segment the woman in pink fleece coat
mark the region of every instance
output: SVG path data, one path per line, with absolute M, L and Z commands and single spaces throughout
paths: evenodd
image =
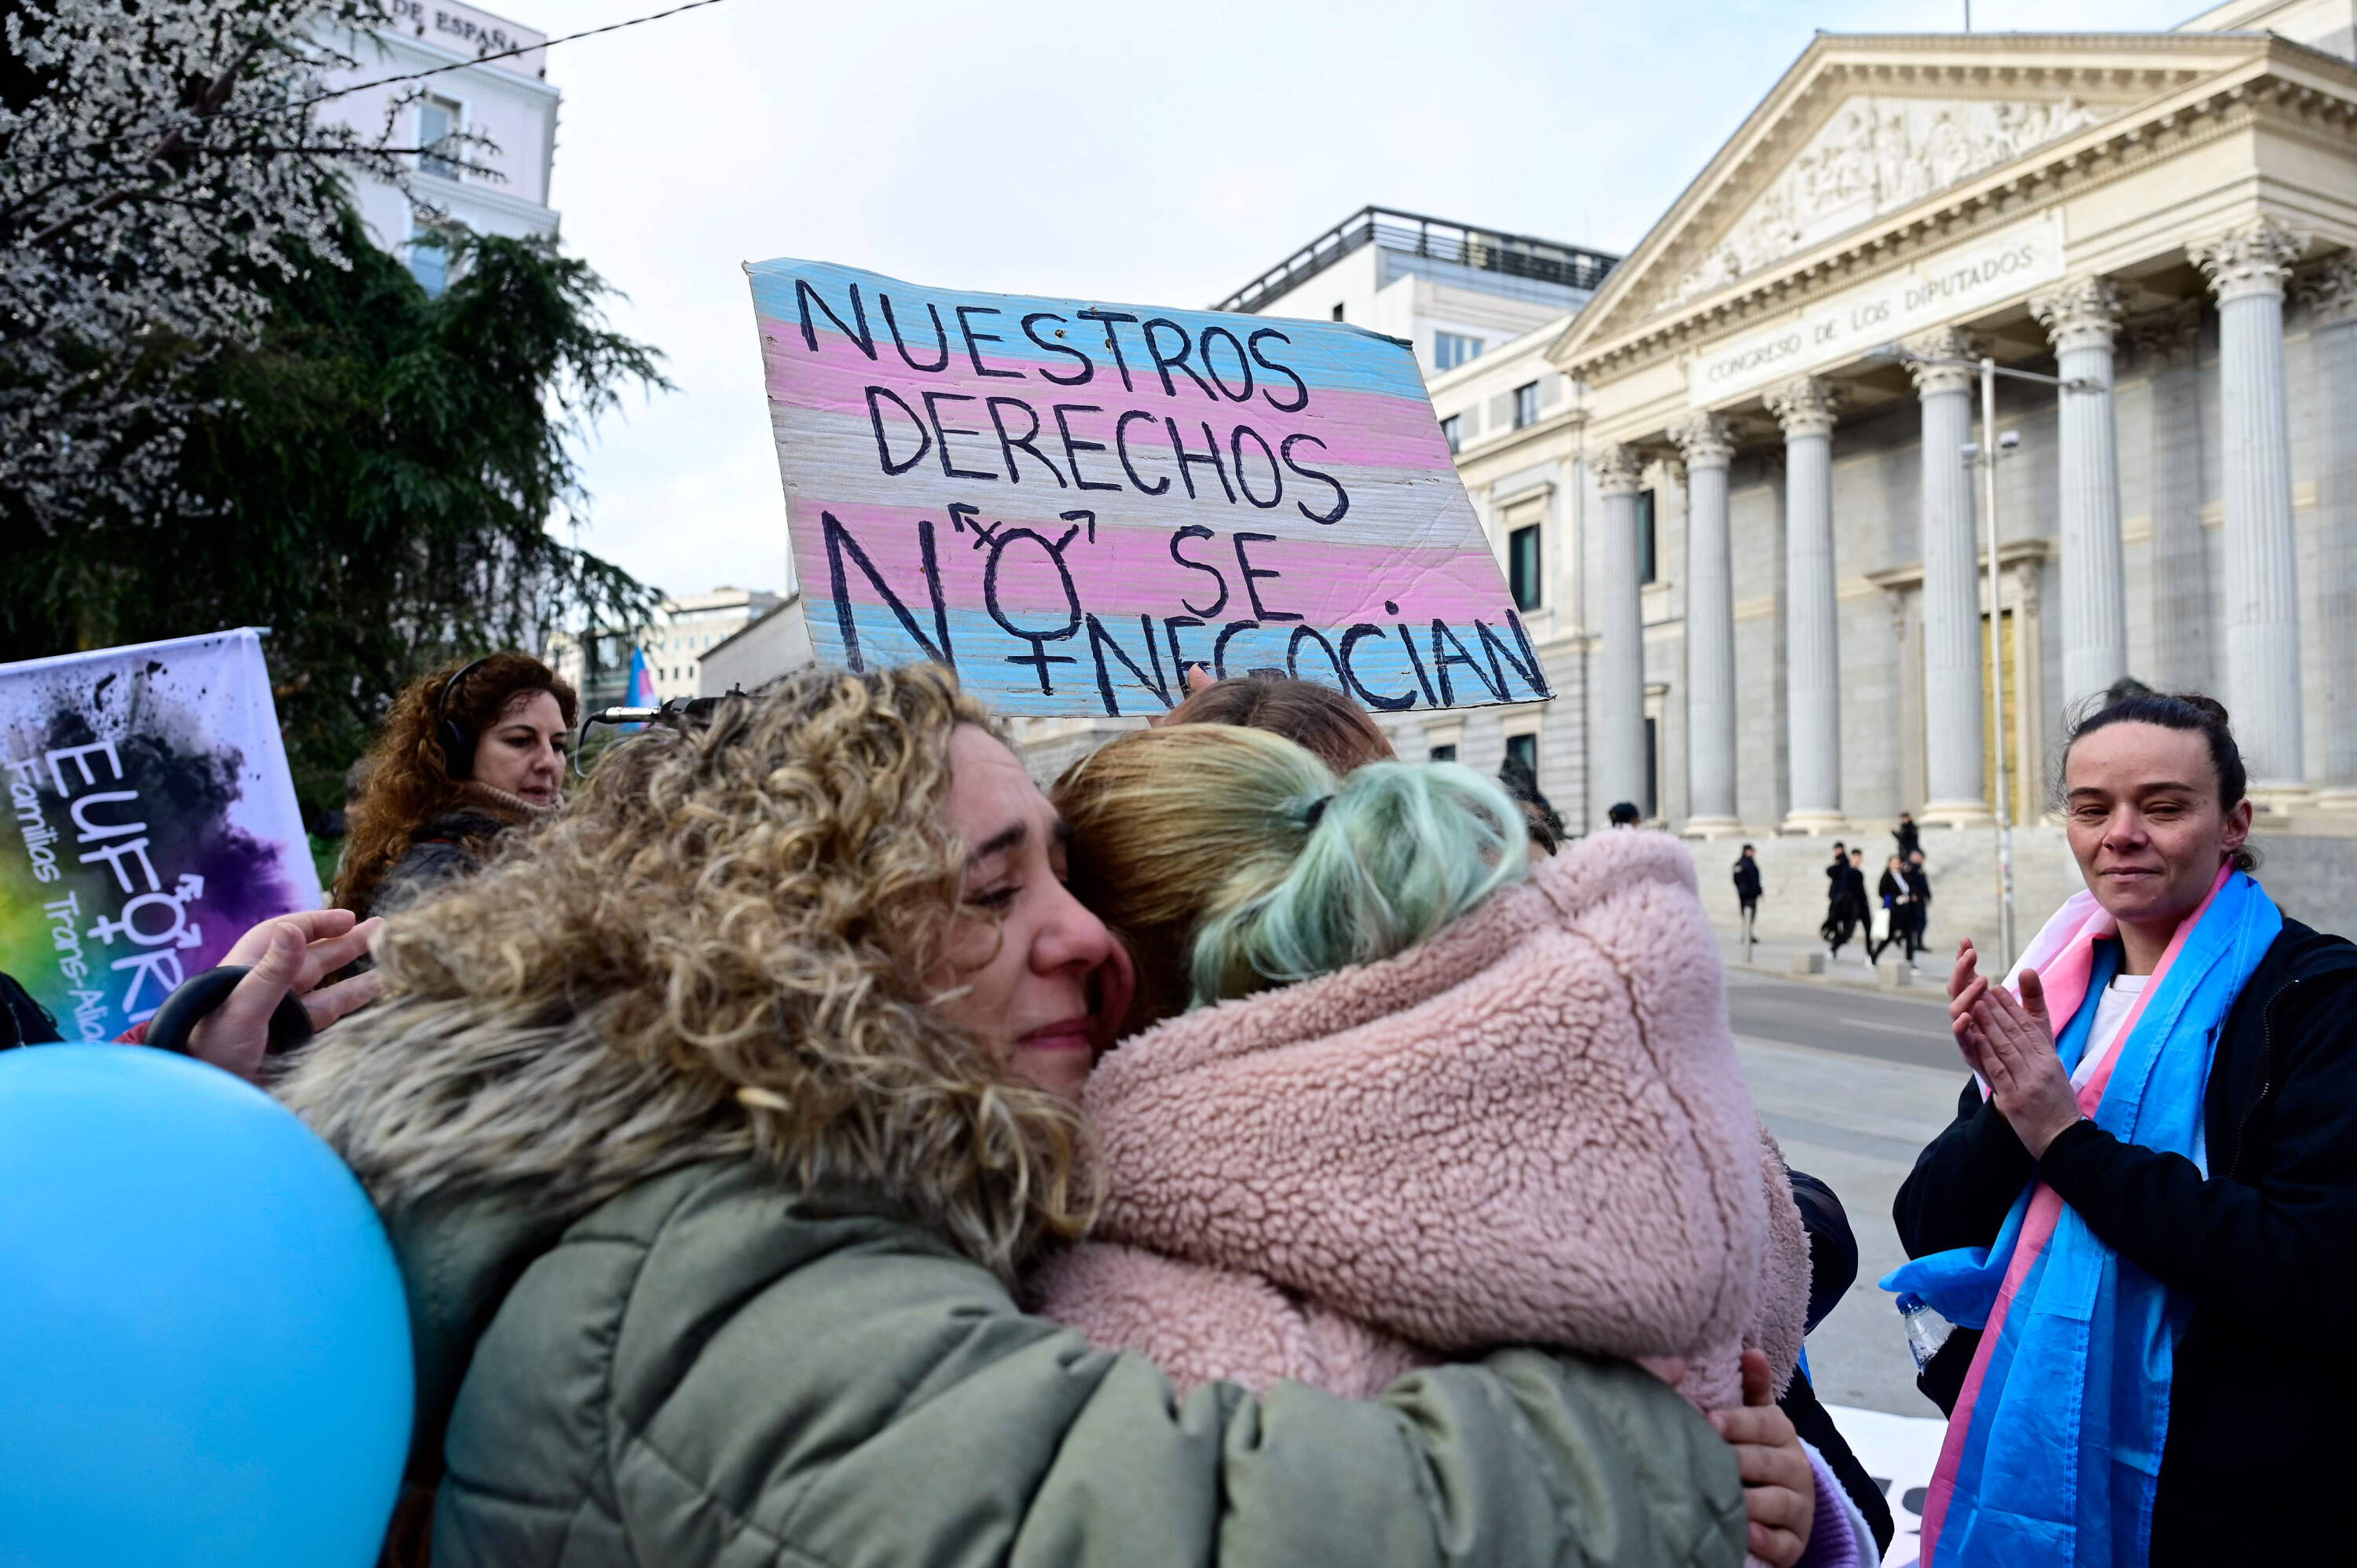
M 1055 793 L 1073 832 L 1074 889 L 1133 945 L 1139 972 L 1138 1032 L 1100 1063 L 1086 1092 L 1109 1198 L 1092 1241 L 1061 1260 L 1041 1282 L 1049 1315 L 1152 1356 L 1182 1385 L 1222 1378 L 1256 1388 L 1288 1378 L 1364 1397 L 1411 1367 L 1506 1342 L 1537 1341 L 1618 1356 L 1686 1358 L 1686 1391 L 1706 1408 L 1738 1403 L 1737 1355 L 1749 1332 L 1783 1381 L 1797 1354 L 1806 1252 L 1785 1191 L 1792 1279 L 1762 1280 L 1770 1253 L 1760 1136 L 1726 1026 L 1718 964 L 1687 855 L 1672 839 L 1624 832 L 1585 841 L 1525 874 L 1519 816 L 1502 792 L 1466 768 L 1375 764 L 1338 781 L 1302 749 L 1260 731 L 1183 725 L 1121 738 L 1071 769 Z
M 1705 1410 L 1739 1403 L 1738 1353 L 1747 1342 L 1766 1350 L 1780 1388 L 1796 1359 L 1806 1293 L 1806 1247 L 1780 1162 L 1754 1119 L 1727 1029 L 1717 955 L 1684 848 L 1663 835 L 1615 832 L 1526 870 L 1520 815 L 1501 789 L 1463 768 L 1373 763 L 1340 780 L 1299 746 L 1253 729 L 1189 725 L 1121 737 L 1068 772 L 1054 795 L 1072 831 L 1073 889 L 1131 944 L 1140 974 L 1131 1036 L 1099 1064 L 1086 1092 L 1108 1199 L 1090 1240 L 1052 1262 L 1036 1283 L 1042 1310 L 1103 1343 L 1146 1352 L 1181 1387 L 1224 1379 L 1259 1389 L 1286 1379 L 1367 1398 L 1411 1369 L 1513 1341 L 1687 1363 L 1683 1390 Z

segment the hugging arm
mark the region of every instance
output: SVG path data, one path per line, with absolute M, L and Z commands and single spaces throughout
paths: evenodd
M 792 1228 L 798 1249 L 813 1249 L 694 1337 L 692 1351 L 660 1331 L 643 1338 L 664 1353 L 635 1356 L 631 1317 L 669 1310 L 642 1286 L 615 1337 L 609 1440 L 624 1525 L 639 1561 L 721 1561 L 713 1545 L 735 1538 L 762 1560 L 1272 1568 L 1293 1564 L 1382 1565 L 1736 1564 L 1744 1553 L 1746 1510 L 1733 1454 L 1672 1391 L 1636 1367 L 1521 1349 L 1413 1375 L 1373 1402 L 1349 1402 L 1290 1383 L 1256 1401 L 1231 1384 L 1209 1384 L 1176 1403 L 1162 1375 L 1140 1357 L 1092 1349 L 1077 1335 L 1021 1313 L 996 1278 L 906 1226 L 850 1214 Z M 468 1445 L 453 1432 L 450 1480 L 464 1487 Z M 645 1282 L 682 1276 L 651 1255 L 636 1273 Z M 738 1257 L 722 1265 L 734 1274 L 759 1265 Z

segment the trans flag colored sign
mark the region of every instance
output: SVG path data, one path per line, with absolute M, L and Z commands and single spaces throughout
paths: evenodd
M 832 264 L 782 260 L 748 265 L 795 557 L 813 642 L 821 660 L 858 669 L 927 659 L 949 665 L 1003 712 L 1036 714 L 1153 714 L 1184 697 L 1183 667 L 1206 662 L 1220 675 L 1273 667 L 1337 688 L 1380 712 L 1544 699 L 1551 691 L 1452 462 L 1407 345 L 1343 324 L 933 289 Z

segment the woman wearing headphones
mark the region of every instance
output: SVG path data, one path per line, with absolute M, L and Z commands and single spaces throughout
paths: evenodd
M 554 807 L 559 799 L 569 735 L 577 721 L 577 698 L 571 686 L 530 654 L 506 651 L 431 672 L 402 692 L 363 767 L 368 771 L 333 892 L 334 904 L 361 918 L 393 912 L 442 882 L 469 875 L 479 867 L 500 834 Z

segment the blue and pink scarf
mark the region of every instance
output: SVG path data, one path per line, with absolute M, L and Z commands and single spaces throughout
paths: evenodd
M 2191 1305 L 2104 1244 L 2050 1187 L 2034 1178 L 2009 1212 L 1993 1247 L 1952 1250 L 1912 1261 L 1880 1281 L 1883 1289 L 1914 1293 L 1953 1323 L 1984 1330 L 1950 1423 L 1922 1515 L 1920 1560 L 1925 1568 L 2110 1568 L 2147 1563 L 2155 1489 L 2167 1433 L 2174 1352 Z M 2279 909 L 2246 874 L 2225 867 L 2204 902 L 2179 929 L 2106 1055 L 2077 1093 L 2083 1111 L 2121 1141 L 2186 1156 L 2208 1176 L 2202 1108 L 2216 1036 L 2232 1005 L 2283 926 Z M 2117 926 L 2088 892 L 2077 893 L 2045 925 L 2005 983 L 2018 992 L 2021 969 L 2040 972 L 2064 1069 L 2074 1069 L 2087 1049 L 2100 997 L 2118 969 Z

